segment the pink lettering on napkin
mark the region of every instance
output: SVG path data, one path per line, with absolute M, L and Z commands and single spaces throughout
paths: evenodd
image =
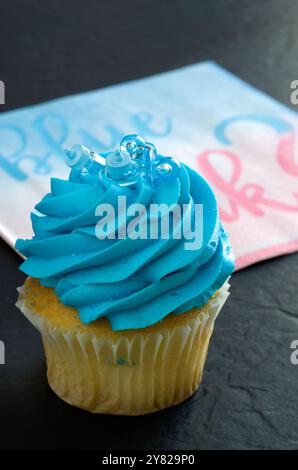
M 240 115 L 219 123 L 215 130 L 219 145 L 217 148 L 207 149 L 199 154 L 197 158 L 197 164 L 199 169 L 209 182 L 217 194 L 221 219 L 231 235 L 232 242 L 236 255 L 236 268 L 240 269 L 248 265 L 264 259 L 297 250 L 298 246 L 298 164 L 295 160 L 295 149 L 297 154 L 297 123 L 292 123 L 285 119 L 262 115 Z M 247 125 L 247 130 L 243 125 L 239 133 L 235 124 L 240 122 Z

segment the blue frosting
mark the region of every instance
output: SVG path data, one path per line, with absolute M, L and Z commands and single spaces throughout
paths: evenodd
M 109 178 L 105 166 L 84 153 L 82 166 L 75 161 L 68 180 L 51 178 L 51 191 L 36 206 L 37 213 L 31 214 L 34 237 L 30 240 L 17 239 L 16 249 L 26 257 L 20 269 L 30 276 L 40 279 L 41 284 L 53 288 L 63 304 L 77 308 L 82 322 L 87 324 L 105 316 L 114 330 L 123 330 L 133 328 L 143 328 L 161 320 L 171 312 L 180 314 L 194 307 L 201 307 L 222 286 L 234 268 L 234 259 L 228 235 L 220 224 L 215 196 L 209 185 L 201 176 L 185 165 L 176 163 L 167 157 L 157 156 L 158 164 L 169 165 L 176 170 L 170 175 L 155 172 L 155 180 L 151 178 L 153 171 L 144 167 L 145 175 L 132 165 L 123 179 Z M 94 230 L 99 218 L 96 214 L 96 207 L 103 203 L 117 206 L 118 196 L 126 196 L 127 204 L 138 203 L 148 207 L 150 203 L 185 206 L 193 215 L 195 204 L 203 204 L 203 234 L 201 246 L 197 249 L 185 249 L 185 239 L 174 238 L 178 227 L 171 218 L 170 238 L 164 239 L 159 235 L 157 239 L 106 238 L 98 239 Z M 118 230 L 131 220 L 126 214 L 117 213 Z M 68 153 L 70 160 L 75 154 Z M 113 175 L 118 173 L 113 166 Z M 160 213 L 159 217 L 169 215 Z

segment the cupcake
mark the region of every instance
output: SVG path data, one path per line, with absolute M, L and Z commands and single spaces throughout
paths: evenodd
M 17 239 L 16 249 L 26 257 L 20 269 L 29 276 L 19 290 L 18 307 L 41 334 L 47 363 L 47 374 L 49 385 L 57 395 L 70 404 L 95 413 L 138 415 L 154 412 L 179 403 L 193 394 L 199 386 L 215 319 L 228 296 L 228 280 L 234 268 L 234 259 L 228 235 L 220 223 L 217 203 L 213 192 L 207 182 L 193 170 L 172 158 L 159 155 L 154 146 L 138 136 L 132 135 L 122 139 L 119 149 L 102 156 L 90 151 L 82 145 L 76 145 L 66 152 L 66 162 L 70 168 L 69 180 L 51 178 L 51 190 L 36 206 L 36 212 L 31 214 L 34 237 L 30 240 Z

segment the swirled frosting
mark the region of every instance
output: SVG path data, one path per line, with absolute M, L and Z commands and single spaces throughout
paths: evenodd
M 224 230 L 219 219 L 217 203 L 213 192 L 208 184 L 201 176 L 184 164 L 173 163 L 177 171 L 168 177 L 164 170 L 171 166 L 171 159 L 157 155 L 160 172 L 155 171 L 154 180 L 136 172 L 133 178 L 129 175 L 121 180 L 108 177 L 105 167 L 98 163 L 86 165 L 81 168 L 73 167 L 68 180 L 51 178 L 51 191 L 36 206 L 37 213 L 31 214 L 34 237 L 30 240 L 17 239 L 16 249 L 26 257 L 20 269 L 28 275 L 40 279 L 40 284 L 53 288 L 63 304 L 77 308 L 82 323 L 90 323 L 104 316 L 108 319 L 113 330 L 121 330 L 146 327 L 161 320 L 170 313 L 182 314 L 190 308 L 203 306 L 224 283 L 234 268 L 234 259 L 228 235 Z M 101 204 L 109 204 L 116 208 L 120 196 L 126 196 L 126 205 L 138 203 L 149 209 L 150 204 L 165 204 L 157 219 L 169 216 L 169 237 L 165 238 L 159 232 L 156 238 L 107 237 L 99 239 L 95 228 L 99 220 L 96 209 Z M 197 223 L 194 218 L 196 204 L 202 204 L 203 210 L 201 225 L 202 234 L 200 246 L 195 249 L 186 249 L 186 239 L 175 236 L 184 218 L 178 224 L 165 208 L 174 204 L 185 207 L 185 213 L 191 214 L 192 223 Z M 118 231 L 135 218 L 124 213 L 116 213 Z M 142 215 L 149 224 L 149 212 Z

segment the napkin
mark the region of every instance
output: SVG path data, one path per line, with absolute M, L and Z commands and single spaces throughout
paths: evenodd
M 191 166 L 206 178 L 216 193 L 222 222 L 230 234 L 236 257 L 236 265 L 238 269 L 267 258 L 295 251 L 298 247 L 298 150 L 297 137 L 298 123 L 297 114 L 222 68 L 213 62 L 207 61 L 150 77 L 102 89 L 62 98 L 48 102 L 0 114 L 0 235 L 13 247 L 17 237 L 26 238 L 31 236 L 30 213 L 35 205 L 49 189 L 50 176 L 66 178 L 69 170 L 64 161 L 64 148 L 80 143 L 99 153 L 115 149 L 125 134 L 137 133 L 156 145 L 159 153 L 172 156 Z

